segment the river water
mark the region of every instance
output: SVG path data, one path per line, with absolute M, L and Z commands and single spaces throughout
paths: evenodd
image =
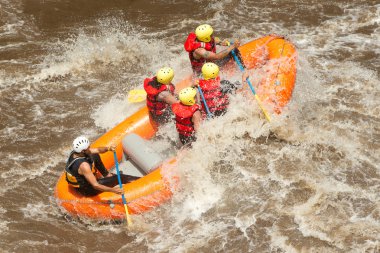
M 310 0 L 243 1 L 229 0 L 213 1 L 53 0 L 0 0 L 0 155 L 0 252 L 279 252 L 380 252 L 380 80 L 380 2 L 369 0 L 344 1 Z M 85 220 L 72 219 L 60 210 L 53 197 L 54 185 L 62 172 L 73 138 L 83 134 L 94 140 L 121 121 L 138 106 L 126 103 L 125 96 L 130 88 L 141 87 L 143 79 L 165 65 L 172 66 L 176 74 L 174 82 L 178 82 L 191 72 L 183 44 L 188 33 L 201 23 L 210 23 L 220 38 L 240 38 L 243 43 L 270 33 L 286 35 L 296 46 L 298 52 L 297 79 L 292 101 L 281 115 L 274 116 L 271 123 L 266 122 L 254 100 L 238 95 L 232 96 L 231 109 L 225 116 L 204 123 L 194 148 L 179 158 L 177 171 L 181 176 L 181 187 L 170 202 L 145 214 L 132 217 L 137 228 L 129 230 L 122 224 L 101 224 Z M 173 125 L 163 129 L 163 135 L 175 140 L 176 134 Z M 164 145 L 164 139 L 153 144 L 157 149 Z

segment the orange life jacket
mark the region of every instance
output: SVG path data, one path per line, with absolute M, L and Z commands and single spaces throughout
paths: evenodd
M 219 76 L 214 79 L 204 80 L 205 79 L 200 79 L 199 81 L 199 85 L 203 92 L 204 97 L 211 113 L 213 113 L 217 111 L 225 110 L 229 104 L 229 100 L 228 95 L 223 93 L 221 89 L 220 81 L 220 77 Z M 202 109 L 203 114 L 207 113 L 204 105 L 202 101 Z
M 209 51 L 216 53 L 216 46 L 214 38 L 212 38 L 210 42 L 206 42 L 208 43 L 198 41 L 195 33 L 190 33 L 184 44 L 184 47 L 187 52 L 189 52 L 189 56 L 192 67 L 194 72 L 200 73 L 203 65 L 206 61 L 204 58 L 196 59 L 193 54 L 194 51 L 199 48 L 203 48 Z
M 176 123 L 176 127 L 179 134 L 186 136 L 190 136 L 194 134 L 195 133 L 194 124 L 192 121 L 193 116 L 196 111 L 201 109 L 201 107 L 197 104 L 192 105 L 192 106 L 183 105 L 183 104 L 179 102 L 177 103 L 172 104 L 172 110 L 176 117 L 175 116 Z
M 172 94 L 174 94 L 175 86 L 171 83 L 168 85 L 166 85 L 158 83 L 156 76 L 151 78 L 146 78 L 144 81 L 144 88 L 147 93 L 147 106 L 150 112 L 156 115 L 162 115 L 169 105 L 163 101 L 158 101 L 157 98 L 160 93 L 164 91 L 168 91 Z

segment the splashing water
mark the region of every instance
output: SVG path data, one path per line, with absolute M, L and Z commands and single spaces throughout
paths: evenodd
M 82 19 L 48 29 L 42 25 L 43 17 L 52 15 L 63 21 L 65 5 L 59 1 L 50 1 L 50 5 L 13 1 L 1 1 L 0 56 L 4 56 L 0 63 L 1 148 L 2 159 L 0 173 L 1 192 L 0 211 L 2 236 L 1 247 L 4 252 L 42 252 L 47 250 L 91 252 L 346 252 L 378 252 L 380 247 L 379 152 L 379 106 L 380 85 L 378 77 L 379 61 L 379 22 L 380 6 L 373 1 L 339 2 L 304 2 L 233 1 L 189 2 L 164 3 L 126 2 L 117 6 L 105 2 L 101 7 L 85 1 L 88 8 L 78 11 L 73 4 L 70 10 Z M 126 104 L 125 96 L 130 88 L 141 88 L 143 79 L 154 74 L 163 64 L 175 69 L 175 83 L 187 76 L 191 70 L 182 46 L 188 32 L 192 31 L 200 22 L 212 24 L 217 35 L 223 38 L 239 37 L 245 42 L 269 33 L 285 34 L 296 44 L 298 56 L 297 79 L 292 101 L 281 115 L 273 115 L 271 124 L 266 122 L 254 99 L 240 94 L 231 96 L 231 107 L 225 116 L 204 122 L 193 149 L 180 154 L 175 172 L 181 176 L 180 187 L 170 202 L 150 212 L 133 218 L 140 227 L 136 230 L 126 231 L 123 225 L 94 223 L 69 219 L 62 214 L 51 198 L 54 185 L 63 168 L 73 138 L 81 133 L 95 139 L 134 111 L 139 105 Z M 152 142 L 152 148 L 164 153 L 178 137 L 174 125 L 169 125 L 158 132 L 162 138 Z M 233 76 L 232 81 L 241 80 L 241 76 Z M 121 9 L 116 15 L 112 8 Z M 97 11 L 106 17 L 98 18 Z M 34 4 L 41 12 L 36 13 Z M 161 15 L 167 10 L 170 15 Z

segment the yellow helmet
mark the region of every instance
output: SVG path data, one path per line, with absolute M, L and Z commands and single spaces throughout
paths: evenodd
M 172 68 L 168 67 L 163 67 L 158 71 L 156 76 L 159 83 L 165 84 L 166 85 L 170 84 L 174 77 L 174 70 Z
M 195 104 L 195 99 L 196 93 L 197 93 L 195 89 L 191 87 L 189 87 L 182 89 L 179 93 L 179 99 L 184 105 L 188 105 L 190 106 Z
M 207 62 L 202 66 L 201 72 L 202 71 L 203 78 L 206 80 L 212 79 L 217 77 L 219 73 L 219 68 L 215 63 Z
M 198 26 L 195 31 L 196 36 L 199 41 L 206 42 L 210 42 L 211 40 L 211 36 L 213 33 L 213 29 L 210 25 L 206 24 L 204 24 L 199 26 Z

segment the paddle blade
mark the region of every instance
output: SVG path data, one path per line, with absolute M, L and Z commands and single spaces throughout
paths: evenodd
M 256 93 L 255 95 L 254 95 L 257 101 L 259 106 L 263 112 L 265 117 L 269 123 L 271 120 L 271 119 L 269 115 L 265 109 L 264 108 L 261 101 L 257 95 Z
M 128 208 L 126 204 L 124 204 L 125 211 L 126 215 L 127 225 L 130 226 L 132 225 L 132 220 L 129 214 Z
M 136 103 L 144 101 L 146 98 L 147 93 L 146 92 L 145 90 L 131 90 L 128 94 L 128 95 L 127 99 L 129 103 Z

